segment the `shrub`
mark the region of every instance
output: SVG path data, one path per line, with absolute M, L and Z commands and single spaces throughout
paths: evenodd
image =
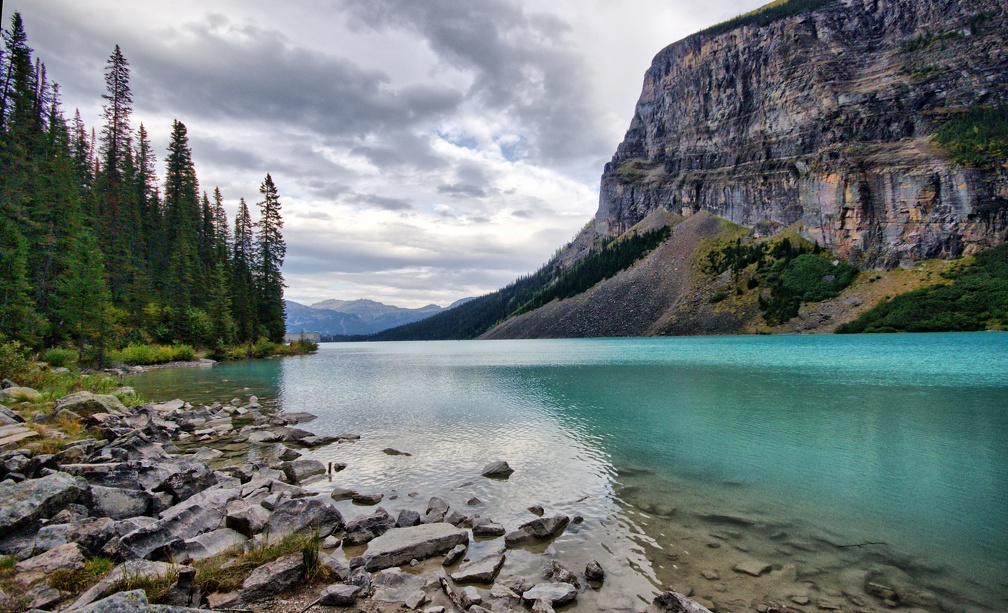
M 195 359 L 196 351 L 192 346 L 183 344 L 166 346 L 162 345 L 145 345 L 133 344 L 111 354 L 113 360 L 130 365 L 145 365 L 166 363 L 178 361 L 189 361 Z
M 989 167 L 1004 163 L 1008 157 L 1008 105 L 974 107 L 958 114 L 947 121 L 939 128 L 934 137 L 936 142 L 948 151 L 954 161 L 962 166 Z
M 70 349 L 53 348 L 48 350 L 43 354 L 41 359 L 52 367 L 70 367 L 76 365 L 80 357 L 78 352 Z
M 785 18 L 810 12 L 830 5 L 835 0 L 776 0 L 760 8 L 702 30 L 695 35 L 717 35 L 738 28 L 749 26 L 763 27 Z
M 724 301 L 727 297 L 727 292 L 720 291 L 711 296 L 708 303 L 715 304 Z
M 253 357 L 259 359 L 271 356 L 275 353 L 276 345 L 264 337 L 260 337 L 256 342 L 252 348 L 252 353 Z

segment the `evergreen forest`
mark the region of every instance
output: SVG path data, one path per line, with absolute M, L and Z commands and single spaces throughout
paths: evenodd
M 234 220 L 228 218 L 220 189 L 204 190 L 198 181 L 186 126 L 175 119 L 163 161 L 163 177 L 157 177 L 158 157 L 143 123 L 134 124 L 129 62 L 117 44 L 104 69 L 103 125 L 89 130 L 78 111 L 68 119 L 63 108 L 58 85 L 47 77 L 45 64 L 33 55 L 20 14 L 13 14 L 0 51 L 0 342 L 15 342 L 28 351 L 55 347 L 76 352 L 84 363 L 104 366 L 111 351 L 142 353 L 139 348 L 154 344 L 209 348 L 218 356 L 251 352 L 256 341 L 281 343 L 284 333 L 283 279 L 280 271 L 285 256 L 279 191 L 268 173 L 259 188 L 256 221 L 244 197 L 239 200 Z

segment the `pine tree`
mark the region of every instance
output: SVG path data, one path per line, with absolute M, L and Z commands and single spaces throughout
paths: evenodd
M 236 326 L 232 313 L 231 291 L 227 264 L 221 261 L 216 263 L 211 279 L 208 296 L 208 313 L 211 323 L 211 345 L 217 349 L 221 349 L 235 340 Z
M 108 310 L 111 304 L 111 298 L 105 281 L 103 258 L 92 231 L 86 230 L 79 234 L 69 268 L 57 285 L 62 320 L 61 324 L 67 328 L 82 350 L 89 345 L 97 346 L 99 363 L 103 362 L 105 345 L 110 325 Z
M 198 238 L 200 222 L 199 192 L 185 125 L 175 119 L 166 160 L 166 169 L 164 199 L 164 222 L 166 230 L 166 243 L 169 247 L 165 284 L 163 290 L 168 303 L 176 310 L 177 319 L 175 328 L 178 333 L 185 327 L 181 317 L 193 304 L 192 292 L 199 279 Z
M 219 187 L 215 187 L 213 195 L 213 204 L 212 206 L 215 241 L 215 260 L 218 262 L 230 263 L 229 253 L 230 254 L 232 240 L 227 215 L 223 205 L 223 198 Z
M 26 242 L 14 224 L 5 217 L 0 216 L 0 328 L 0 337 L 23 342 L 29 345 L 35 345 L 41 337 L 42 320 L 35 310 L 31 295 L 31 287 L 28 281 L 26 268 L 27 256 Z
M 257 328 L 256 310 L 253 304 L 254 293 L 253 262 L 253 247 L 254 243 L 253 226 L 245 199 L 241 197 L 235 219 L 232 264 L 233 262 L 233 311 L 237 326 L 238 341 L 249 342 L 254 341 Z
M 132 95 L 129 85 L 129 65 L 117 44 L 107 62 L 105 71 L 106 93 L 102 96 L 105 101 L 103 108 L 104 124 L 101 134 L 100 148 L 103 172 L 98 174 L 98 187 L 101 199 L 99 210 L 102 237 L 112 296 L 115 303 L 130 303 L 136 309 L 138 286 L 136 279 L 137 262 L 133 252 L 134 238 L 140 230 L 138 210 L 139 206 L 132 183 L 135 172 L 132 157 L 130 118 L 132 113 Z
M 276 187 L 268 173 L 259 189 L 264 199 L 258 203 L 260 210 L 260 218 L 257 223 L 255 272 L 258 312 L 258 319 L 268 339 L 274 342 L 282 342 L 285 333 L 283 293 L 284 284 L 281 269 L 286 251 L 286 246 L 281 233 L 283 223 L 280 213 L 281 205 Z

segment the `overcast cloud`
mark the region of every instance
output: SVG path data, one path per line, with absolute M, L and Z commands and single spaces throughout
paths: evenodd
M 22 12 L 30 44 L 60 88 L 67 116 L 77 107 L 88 124 L 99 128 L 104 64 L 117 43 L 131 64 L 135 127 L 144 122 L 158 152 L 165 152 L 173 118 L 186 123 L 202 189 L 219 186 L 232 216 L 241 196 L 254 205 L 263 176 L 270 171 L 280 191 L 288 250 L 284 269 L 289 299 L 310 304 L 328 298 L 369 298 L 403 306 L 440 305 L 491 291 L 537 268 L 592 217 L 597 206 L 599 176 L 629 124 L 645 71 L 659 49 L 694 31 L 762 4 L 761 0 L 685 2 L 666 0 L 326 0 L 282 4 L 265 0 L 177 0 L 168 4 L 122 0 L 9 0 L 4 3 L 4 26 L 14 10 Z

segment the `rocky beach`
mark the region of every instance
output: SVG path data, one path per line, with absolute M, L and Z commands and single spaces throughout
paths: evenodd
M 134 393 L 121 387 L 115 395 L 80 391 L 57 400 L 49 412 L 35 411 L 38 392 L 7 382 L 0 434 L 0 552 L 5 558 L 0 606 L 10 611 L 180 611 L 200 608 L 223 611 L 296 611 L 332 607 L 366 610 L 470 611 L 551 610 L 555 607 L 576 608 L 579 596 L 606 590 L 606 571 L 594 560 L 577 569 L 550 555 L 548 543 L 584 518 L 555 513 L 533 504 L 524 523 L 506 527 L 479 513 L 480 500 L 471 498 L 464 508 L 455 508 L 439 496 L 425 502 L 407 494 L 412 507 L 392 515 L 379 505 L 384 497 L 399 498 L 395 492 L 364 492 L 328 485 L 346 465 L 311 459 L 313 448 L 359 445 L 360 435 L 317 436 L 301 426 L 316 418 L 311 413 L 286 413 L 260 404 L 255 396 L 196 406 L 181 400 L 127 407 L 119 398 Z M 517 550 L 541 558 L 542 575 L 502 576 L 505 559 Z M 656 598 L 649 610 L 702 612 L 708 609 L 671 591 Z M 473 478 L 506 480 L 513 471 L 505 460 L 493 460 Z M 39 441 L 66 438 L 68 431 L 78 434 L 53 453 L 40 453 Z M 335 501 L 348 501 L 361 510 L 356 517 L 344 517 Z M 387 448 L 384 454 L 410 456 L 408 452 Z

